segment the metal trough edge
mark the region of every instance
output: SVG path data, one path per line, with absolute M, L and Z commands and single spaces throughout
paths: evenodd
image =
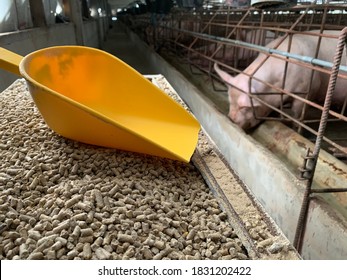
M 252 259 L 299 259 L 301 258 L 289 241 L 271 218 L 264 210 L 247 188 L 232 170 L 221 153 L 213 143 L 211 150 L 203 151 L 197 148 L 192 158 L 192 162 L 200 172 L 214 195 L 219 202 L 220 206 L 228 215 L 229 222 L 233 226 L 235 231 L 245 247 Z M 262 224 L 258 226 L 267 232 L 268 238 L 259 242 L 255 241 L 252 237 L 248 228 L 247 224 L 252 222 L 257 216 L 261 218 Z M 274 253 L 265 248 L 271 246 L 281 248 L 278 252 Z M 212 141 L 205 132 L 200 138 L 208 138 L 210 144 Z

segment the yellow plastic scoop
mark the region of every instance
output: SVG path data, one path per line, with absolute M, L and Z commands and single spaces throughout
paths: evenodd
M 197 120 L 182 107 L 134 69 L 119 59 L 105 52 L 92 48 L 77 46 L 58 46 L 39 50 L 23 57 L 0 47 L 0 67 L 16 74 L 23 76 L 26 80 L 31 94 L 35 103 L 48 126 L 57 133 L 67 138 L 90 144 L 142 153 L 188 162 L 196 147 L 200 126 Z

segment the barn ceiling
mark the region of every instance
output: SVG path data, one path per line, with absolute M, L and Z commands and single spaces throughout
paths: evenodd
M 118 8 L 122 8 L 126 6 L 130 3 L 136 1 L 134 0 L 108 0 L 108 2 L 110 5 L 112 9 L 117 10 Z M 219 4 L 228 0 L 209 0 L 205 2 L 212 3 L 217 3 Z M 145 3 L 145 0 L 138 0 L 144 3 Z M 192 2 L 192 0 L 189 1 Z M 242 0 L 237 0 L 240 1 Z M 272 1 L 274 0 L 270 0 Z

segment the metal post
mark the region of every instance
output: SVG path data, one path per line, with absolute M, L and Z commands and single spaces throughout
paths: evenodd
M 70 13 L 69 16 L 71 20 L 74 24 L 75 25 L 76 43 L 79 45 L 83 45 L 85 44 L 83 30 L 83 24 L 82 13 L 81 2 L 79 1 L 72 0 L 68 0 L 66 4 L 68 5 L 69 9 L 68 9 Z
M 33 0 L 29 0 L 31 14 L 34 27 L 43 27 L 47 25 L 44 9 L 43 2 L 41 1 Z

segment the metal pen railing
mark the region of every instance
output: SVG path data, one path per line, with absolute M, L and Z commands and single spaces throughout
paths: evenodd
M 260 52 L 264 53 L 269 57 L 275 57 L 289 63 L 293 63 L 310 69 L 312 73 L 307 92 L 300 93 L 287 91 L 284 86 L 287 76 L 286 70 L 283 79 L 282 86 L 278 87 L 258 79 L 250 73 L 249 77 L 263 83 L 272 90 L 271 94 L 286 95 L 302 102 L 306 105 L 300 118 L 296 119 L 283 110 L 283 104 L 279 107 L 274 106 L 265 101 L 262 96 L 270 93 L 251 94 L 244 92 L 251 97 L 276 112 L 279 116 L 260 117 L 254 112 L 255 117 L 262 120 L 271 120 L 290 121 L 298 127 L 314 135 L 314 147 L 313 151 L 308 150 L 302 164 L 299 168 L 299 178 L 305 181 L 305 189 L 297 225 L 294 243 L 299 252 L 301 251 L 310 202 L 312 195 L 318 193 L 347 192 L 346 188 L 342 186 L 336 186 L 336 188 L 314 189 L 312 185 L 316 166 L 323 141 L 337 150 L 340 155 L 347 157 L 347 148 L 325 135 L 327 123 L 331 121 L 340 121 L 347 124 L 346 108 L 347 104 L 347 97 L 340 111 L 331 108 L 331 100 L 337 79 L 347 79 L 347 66 L 341 64 L 342 52 L 346 44 L 346 28 L 347 24 L 346 5 L 312 5 L 308 6 L 293 7 L 281 10 L 272 9 L 264 11 L 256 9 L 227 9 L 222 7 L 215 9 L 211 15 L 205 14 L 194 14 L 195 30 L 184 29 L 184 21 L 189 21 L 189 16 L 181 15 L 170 15 L 164 22 L 154 27 L 159 35 L 157 39 L 168 45 L 183 61 L 188 63 L 192 70 L 196 68 L 210 76 L 213 84 L 218 78 L 212 70 L 212 64 L 217 63 L 235 74 L 243 72 L 237 65 L 237 59 L 234 67 L 228 63 L 223 53 L 227 46 L 239 50 L 252 50 L 256 53 Z M 317 36 L 317 45 L 314 56 L 310 57 L 298 55 L 290 52 L 290 45 L 288 51 L 279 50 L 275 47 L 271 48 L 254 43 L 249 43 L 236 38 L 239 31 L 272 31 L 276 38 L 283 35 L 283 40 L 288 37 L 289 43 L 291 35 L 300 33 L 309 36 Z M 340 36 L 332 36 L 339 41 L 334 61 L 325 61 L 318 58 L 321 39 L 330 36 L 322 32 L 327 29 L 342 29 Z M 316 103 L 308 99 L 308 94 L 314 82 L 313 75 L 315 71 L 324 73 L 330 76 L 329 84 L 324 105 Z M 318 119 L 310 120 L 305 119 L 306 108 L 313 108 L 321 112 L 322 116 Z M 319 123 L 319 129 L 314 129 L 309 125 L 313 122 Z M 212 51 L 207 51 L 209 45 L 213 45 Z M 315 28 L 318 32 L 307 32 Z M 336 9 L 337 13 L 331 13 L 332 9 Z M 206 62 L 202 66 L 199 60 Z

